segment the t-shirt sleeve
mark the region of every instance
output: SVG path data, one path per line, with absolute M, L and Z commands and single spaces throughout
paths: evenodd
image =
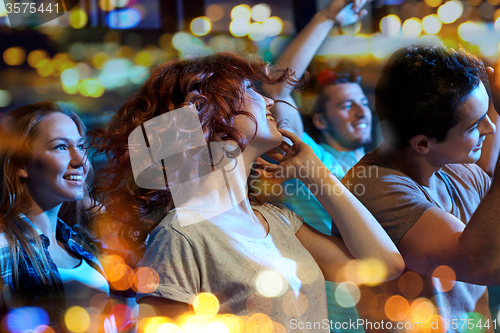
M 363 173 L 359 168 L 353 172 L 348 172 L 342 181 L 344 184 L 373 215 L 385 230 L 392 240 L 397 245 L 410 228 L 414 225 L 427 209 L 435 206 L 421 189 L 407 176 L 388 172 L 384 172 L 385 168 L 377 167 L 368 172 Z M 365 168 L 370 168 L 366 166 L 359 166 Z
M 160 225 L 151 235 L 143 258 L 140 264 L 141 267 L 148 267 L 153 269 L 158 273 L 159 281 L 155 279 L 154 274 L 144 274 L 139 276 L 138 291 L 136 299 L 139 302 L 142 297 L 150 296 L 164 298 L 184 303 L 189 303 L 193 301 L 194 296 L 200 292 L 200 282 L 199 267 L 194 249 L 188 239 L 177 230 L 169 226 Z
M 303 218 L 285 206 L 280 204 L 275 204 L 274 207 L 278 212 L 278 214 L 282 215 L 286 220 L 285 223 L 289 224 L 290 229 L 292 230 L 295 235 L 304 222 Z

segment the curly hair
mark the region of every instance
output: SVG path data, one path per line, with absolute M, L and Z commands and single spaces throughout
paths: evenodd
M 486 77 L 486 73 L 483 63 L 478 58 L 462 49 L 454 50 L 445 46 L 423 45 L 416 45 L 403 48 L 395 52 L 389 59 L 383 69 L 375 90 L 375 108 L 381 121 L 386 120 L 387 127 L 382 126 L 382 134 L 389 144 L 397 148 L 404 148 L 415 135 L 423 134 L 440 142 L 444 141 L 449 130 L 459 122 L 461 116 L 458 111 L 470 94 Z
M 144 250 L 144 242 L 151 231 L 174 206 L 172 195 L 167 183 L 165 189 L 145 189 L 138 186 L 134 179 L 131 165 L 128 138 L 134 130 L 153 118 L 186 106 L 195 105 L 206 142 L 231 141 L 236 143 L 240 151 L 244 151 L 249 141 L 243 133 L 234 126 L 234 118 L 238 115 L 244 115 L 256 122 L 255 118 L 250 113 L 240 109 L 245 97 L 245 82 L 271 84 L 282 82 L 298 85 L 304 82 L 294 79 L 290 69 L 274 68 L 259 60 L 248 60 L 232 53 L 218 53 L 211 56 L 178 59 L 159 66 L 152 70 L 151 75 L 135 95 L 118 110 L 105 129 L 96 129 L 91 132 L 93 138 L 92 145 L 96 150 L 98 155 L 105 155 L 107 162 L 97 173 L 90 193 L 95 202 L 105 206 L 107 218 L 114 230 L 139 254 Z M 194 150 L 185 154 L 182 158 L 196 158 L 198 151 Z M 249 199 L 255 202 L 256 198 L 249 192 Z M 178 167 L 183 167 L 183 162 L 178 162 Z M 213 168 L 214 162 L 210 161 Z

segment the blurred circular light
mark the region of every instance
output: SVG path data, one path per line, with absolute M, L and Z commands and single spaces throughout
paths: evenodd
M 282 295 L 287 291 L 288 285 L 284 279 L 277 272 L 273 271 L 265 271 L 260 273 L 256 280 L 256 285 L 258 292 L 262 295 L 266 297 L 277 297 Z
M 404 35 L 406 36 L 417 37 L 421 34 L 422 30 L 422 24 L 420 19 L 416 18 L 411 18 L 406 20 L 403 24 L 402 29 Z
M 40 326 L 47 326 L 49 323 L 49 319 L 46 311 L 40 308 L 36 307 L 23 307 L 14 309 L 8 314 L 4 323 L 7 327 L 7 331 L 12 332 L 32 332 Z
M 258 22 L 262 22 L 268 18 L 269 18 L 271 13 L 271 9 L 270 6 L 264 3 L 254 5 L 251 10 L 251 15 L 252 19 Z
M 16 66 L 20 65 L 24 63 L 26 59 L 26 54 L 25 50 L 21 47 L 10 47 L 5 50 L 3 54 L 3 58 L 6 64 L 12 66 Z
M 204 292 L 206 293 L 201 293 L 196 296 L 193 302 L 193 308 L 196 314 L 199 315 L 214 316 L 218 313 L 219 309 L 219 301 L 216 296 L 210 293 Z
M 347 35 L 353 36 L 358 34 L 360 32 L 361 28 L 361 23 L 362 22 L 358 21 L 353 24 L 345 26 L 341 26 L 340 28 L 343 33 Z
M 224 9 L 219 5 L 215 4 L 210 4 L 212 5 L 208 6 L 205 13 L 206 15 L 210 20 L 215 22 L 220 20 L 224 17 L 225 13 Z
M 358 302 L 360 298 L 360 291 L 358 287 L 354 283 L 350 282 L 343 282 L 345 283 L 340 283 L 337 287 L 335 291 L 335 299 L 339 305 L 345 308 L 354 307 Z
M 499 34 L 500 32 L 500 17 L 498 18 L 497 18 L 494 24 L 494 28 Z
M 249 33 L 248 31 L 248 36 L 251 40 L 255 41 L 259 41 L 263 40 L 266 36 L 263 31 L 262 26 L 262 24 L 257 22 L 253 22 L 255 23 L 250 24 Z
M 12 101 L 12 97 L 10 93 L 8 91 L 4 90 L 0 90 L 0 107 L 4 107 L 8 106 L 11 102 Z
M 224 323 L 220 322 L 212 322 L 207 325 L 204 331 L 204 333 L 230 333 L 230 331 L 226 325 Z
M 127 8 L 123 9 L 115 10 L 109 12 L 106 17 L 106 23 L 110 28 L 115 29 L 127 29 L 132 28 L 138 25 L 141 20 L 141 14 L 139 10 L 135 8 Z
M 6 9 L 3 1 L 0 1 L 0 17 L 8 16 L 7 15 L 7 11 Z
M 90 317 L 86 310 L 78 306 L 74 306 L 69 309 L 66 312 L 64 320 L 67 328 L 72 331 L 76 333 L 81 333 L 85 332 L 88 328 L 90 324 Z
M 461 24 L 460 25 L 458 29 L 458 33 L 461 39 L 465 41 L 471 41 L 477 37 L 480 32 L 479 28 L 476 23 L 469 21 L 468 21 Z
M 425 0 L 425 2 L 428 6 L 433 7 L 438 7 L 440 4 L 441 6 L 442 0 Z
M 424 31 L 428 34 L 432 34 L 430 35 L 436 34 L 441 30 L 442 24 L 439 18 L 436 14 L 432 14 L 427 16 L 422 20 L 422 27 Z
M 79 74 L 77 70 L 73 68 L 70 68 L 63 71 L 60 76 L 60 79 L 63 85 L 69 86 L 73 86 L 78 85 L 79 79 L 80 79 Z
M 69 20 L 71 26 L 76 29 L 80 29 L 84 27 L 87 23 L 88 20 L 87 13 L 83 10 L 79 8 L 75 8 L 77 9 L 72 10 L 70 15 Z
M 483 40 L 483 41 L 479 43 L 479 49 L 480 53 L 484 56 L 491 57 L 498 57 L 499 53 L 499 49 L 497 43 L 492 43 L 488 41 Z
M 135 62 L 136 64 L 145 67 L 151 67 L 153 64 L 153 58 L 152 54 L 146 51 L 143 51 L 136 55 Z
M 109 59 L 108 55 L 103 52 L 99 52 L 95 54 L 92 59 L 92 63 L 94 66 L 95 67 L 99 69 L 102 69 L 104 65 Z
M 496 6 L 500 4 L 500 0 L 487 0 L 488 2 L 489 3 L 493 5 L 494 6 Z
M 190 43 L 191 38 L 190 34 L 180 31 L 174 34 L 172 38 L 172 44 L 175 49 L 181 51 L 186 45 Z
M 447 24 L 455 22 L 462 15 L 463 11 L 463 4 L 459 1 L 451 0 L 444 4 L 439 7 L 437 13 L 442 22 Z
M 380 22 L 380 28 L 381 32 L 385 35 L 390 36 L 396 35 L 399 31 L 401 27 L 401 22 L 399 17 L 395 15 L 391 14 L 382 18 Z
M 234 7 L 231 12 L 231 16 L 232 20 L 243 19 L 249 21 L 251 17 L 251 7 L 245 4 L 243 4 Z
M 110 11 L 112 10 L 116 8 L 111 0 L 99 0 L 99 6 L 102 10 L 106 11 Z
M 190 29 L 193 35 L 198 36 L 203 36 L 207 35 L 210 31 L 212 26 L 210 19 L 206 17 L 202 16 L 203 17 L 199 17 L 192 20 L 190 25 Z
M 50 76 L 54 71 L 54 67 L 52 61 L 48 59 L 42 59 L 37 65 L 36 69 L 39 75 L 46 77 Z
M 246 19 L 234 19 L 230 24 L 230 32 L 233 36 L 238 37 L 242 37 L 248 34 L 250 28 L 250 24 L 248 20 Z
M 281 33 L 283 27 L 283 23 L 281 19 L 279 17 L 273 16 L 268 18 L 262 23 L 262 31 L 265 35 L 270 37 L 277 36 Z

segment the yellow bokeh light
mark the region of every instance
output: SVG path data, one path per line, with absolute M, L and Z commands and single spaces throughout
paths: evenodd
M 152 54 L 146 51 L 141 51 L 143 52 L 138 53 L 135 58 L 135 62 L 136 64 L 141 66 L 148 67 L 148 68 L 152 66 L 154 62 L 153 63 L 153 58 Z
M 20 65 L 24 63 L 26 59 L 26 53 L 23 47 L 10 47 L 5 50 L 3 54 L 3 58 L 6 64 L 12 66 L 16 66 Z
M 112 10 L 116 8 L 111 0 L 99 0 L 99 6 L 102 10 L 106 11 L 110 11 Z
M 191 33 L 196 36 L 204 36 L 208 34 L 211 30 L 212 26 L 212 24 L 209 18 L 207 17 L 201 16 L 203 17 L 199 17 L 192 20 L 190 26 Z
M 345 308 L 353 307 L 359 302 L 361 294 L 359 289 L 354 283 L 350 282 L 343 282 L 338 285 L 335 291 L 335 299 L 339 305 Z
M 76 94 L 78 91 L 79 84 L 73 85 L 64 85 L 64 83 L 62 87 L 65 92 L 69 94 Z
M 256 5 L 252 7 L 251 12 L 251 16 L 253 20 L 258 22 L 262 22 L 268 18 L 269 18 L 271 13 L 271 9 L 268 4 L 262 3 Z
M 210 293 L 199 293 L 195 298 L 193 302 L 193 308 L 196 314 L 199 315 L 213 316 L 217 314 L 219 310 L 219 302 L 216 296 Z
M 147 267 L 141 267 L 136 269 L 135 273 L 134 282 L 134 286 L 137 291 L 141 293 L 151 293 L 156 290 L 159 285 L 159 274 L 153 268 Z
M 360 31 L 362 26 L 360 21 L 358 21 L 353 24 L 345 26 L 341 26 L 340 28 L 343 33 L 347 35 L 352 35 L 350 36 L 357 35 Z
M 258 292 L 262 295 L 266 297 L 277 297 L 283 295 L 288 287 L 287 283 L 277 272 L 273 271 L 264 271 L 260 273 L 256 280 L 256 287 Z
M 232 20 L 243 19 L 247 21 L 249 21 L 251 17 L 251 7 L 245 4 L 243 4 L 234 7 L 231 12 L 231 18 Z
M 433 7 L 438 7 L 440 4 L 441 6 L 442 0 L 425 0 L 425 2 L 428 6 Z
M 416 18 L 411 18 L 404 21 L 402 28 L 403 34 L 406 36 L 417 37 L 421 34 L 422 30 L 422 24 L 420 19 Z
M 36 68 L 37 64 L 42 60 L 46 58 L 48 58 L 48 53 L 43 50 L 34 50 L 29 53 L 27 58 L 28 62 L 31 67 Z
M 4 90 L 0 90 L 0 107 L 4 107 L 8 106 L 11 102 L 12 101 L 12 97 L 10 93 L 8 91 Z
M 400 30 L 401 26 L 401 21 L 399 17 L 395 15 L 391 14 L 382 18 L 380 22 L 380 29 L 383 35 L 392 36 L 397 34 Z
M 250 24 L 248 20 L 244 19 L 234 19 L 230 24 L 230 33 L 235 37 L 242 37 L 247 35 L 249 31 L 250 27 Z
M 272 333 L 273 331 L 273 323 L 271 319 L 266 315 L 265 314 L 257 313 L 249 317 L 246 324 L 246 328 L 245 332 L 248 333 Z
M 103 52 L 99 52 L 95 54 L 92 59 L 92 63 L 94 66 L 95 67 L 99 69 L 103 69 L 104 65 L 109 59 L 109 57 Z
M 248 32 L 248 36 L 251 40 L 255 41 L 259 41 L 263 40 L 266 36 L 263 31 L 262 26 L 262 24 L 257 22 L 255 22 L 251 24 Z
M 157 333 L 183 333 L 181 329 L 176 325 L 172 323 L 164 323 L 166 324 L 159 325 L 158 329 L 153 332 Z
M 436 14 L 432 14 L 427 16 L 422 20 L 422 27 L 424 31 L 428 34 L 432 34 L 430 35 L 436 34 L 441 30 L 442 24 L 439 18 Z
M 215 4 L 212 4 L 208 6 L 205 12 L 206 16 L 211 20 L 215 22 L 219 21 L 220 20 L 224 17 L 225 13 L 224 9 L 219 5 Z
M 145 333 L 158 333 L 161 327 L 166 324 L 173 324 L 172 320 L 166 317 L 155 317 L 151 318 L 146 318 L 139 321 L 138 326 L 138 331 L 141 332 L 141 331 Z M 170 326 L 165 326 L 164 328 L 165 330 Z M 173 332 L 178 333 L 175 330 Z M 176 325 L 173 326 L 177 327 Z
M 54 67 L 52 61 L 48 59 L 42 59 L 37 65 L 36 69 L 39 75 L 46 77 L 50 76 L 54 71 Z
M 88 328 L 90 324 L 90 317 L 86 310 L 78 306 L 74 306 L 67 310 L 64 318 L 67 328 L 73 332 L 77 333 L 81 333 L 85 332 Z
M 72 10 L 70 15 L 69 20 L 71 26 L 76 29 L 80 29 L 84 27 L 87 23 L 88 19 L 87 13 L 83 10 L 79 8 L 75 8 L 77 9 Z
M 410 314 L 412 322 L 418 322 L 427 323 L 436 313 L 436 308 L 428 299 L 424 298 L 418 298 L 411 303 L 410 310 Z
M 458 33 L 461 39 L 465 41 L 470 41 L 477 37 L 479 33 L 479 28 L 475 22 L 468 21 L 461 24 L 460 25 L 458 29 Z
M 499 17 L 500 19 L 500 9 L 496 9 L 498 10 L 495 10 L 493 17 L 494 21 L 496 21 Z
M 120 290 L 125 290 L 131 287 L 132 283 L 133 276 L 133 272 L 131 268 L 125 265 L 119 265 L 112 270 L 112 275 L 113 281 L 110 277 L 110 281 L 115 289 Z M 79 84 L 79 90 L 81 94 L 85 96 L 97 98 L 103 95 L 105 89 L 99 80 L 90 78 L 82 80 Z
M 204 333 L 231 333 L 228 327 L 224 324 L 220 322 L 212 322 L 207 325 L 204 331 Z
M 477 6 L 481 4 L 482 2 L 482 0 L 467 0 L 467 2 L 473 6 Z
M 365 259 L 363 260 L 359 260 L 357 264 L 357 275 L 359 280 L 362 283 L 369 285 L 374 285 L 379 284 L 385 280 L 387 276 L 387 268 L 385 264 L 381 260 L 375 259 Z
M 459 1 L 451 0 L 444 4 L 439 7 L 437 12 L 438 16 L 442 22 L 447 24 L 455 22 L 462 15 L 463 11 L 463 4 Z
M 265 35 L 270 37 L 277 36 L 280 34 L 283 28 L 283 23 L 282 21 L 279 17 L 273 16 L 268 18 L 262 23 L 262 31 Z
M 489 3 L 493 5 L 494 6 L 496 6 L 500 4 L 500 0 L 487 0 L 488 2 Z

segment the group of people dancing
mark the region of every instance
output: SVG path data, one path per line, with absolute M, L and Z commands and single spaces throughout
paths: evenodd
M 248 299 L 262 296 L 269 306 L 268 317 L 289 332 L 328 332 L 331 327 L 313 325 L 330 318 L 325 281 L 346 282 L 347 275 L 338 273 L 352 260 L 374 259 L 385 268 L 384 280 L 393 280 L 409 271 L 421 277 L 423 288 L 418 296 L 430 299 L 444 322 L 474 311 L 490 322 L 486 286 L 500 283 L 500 232 L 497 222 L 498 177 L 495 172 L 500 144 L 495 133 L 500 86 L 500 70 L 486 69 L 480 60 L 464 51 L 440 46 L 410 46 L 397 51 L 387 62 L 377 85 L 375 106 L 380 119 L 385 140 L 375 151 L 366 155 L 342 181 L 332 171 L 330 154 L 303 132 L 289 91 L 306 83 L 305 69 L 330 28 L 346 19 L 345 1 L 335 0 L 317 15 L 285 50 L 275 66 L 229 53 L 174 60 L 154 68 L 145 83 L 114 115 L 105 128 L 92 130 L 88 139 L 85 126 L 76 114 L 60 108 L 56 103 L 42 102 L 21 107 L 5 115 L 0 125 L 1 200 L 0 205 L 0 310 L 2 315 L 21 307 L 39 307 L 46 311 L 53 331 L 66 332 L 64 313 L 74 305 L 86 307 L 96 294 L 109 295 L 109 287 L 99 257 L 97 216 L 106 215 L 112 232 L 129 242 L 133 264 L 154 269 L 159 277 L 157 288 L 139 288 L 136 298 L 140 309 L 156 309 L 155 315 L 176 318 L 189 311 L 195 296 L 206 291 L 219 296 L 220 310 L 243 316 L 248 314 Z M 296 177 L 309 188 L 336 189 L 312 193 L 327 217 L 328 229 L 317 231 L 311 217 L 303 218 L 285 205 L 277 204 L 256 195 L 251 180 L 256 177 L 282 183 Z M 284 281 L 286 292 L 263 296 L 255 281 L 264 271 L 272 271 Z M 449 291 L 440 287 L 436 267 L 450 267 L 457 281 Z M 354 138 L 368 127 L 363 110 L 346 129 Z M 93 171 L 87 152 L 89 148 L 106 157 L 103 165 Z M 348 100 L 349 109 L 366 110 L 366 97 Z M 351 15 L 364 16 L 363 1 L 354 1 Z M 354 171 L 376 165 L 378 172 L 371 177 Z M 327 128 L 328 114 L 314 119 L 319 130 Z M 351 184 L 363 184 L 364 193 L 350 193 Z M 401 289 L 384 288 L 385 293 L 401 294 Z M 364 318 L 374 314 L 359 308 L 359 316 Z M 330 142 L 344 143 L 332 134 Z M 484 86 L 489 75 L 490 92 Z M 94 331 L 103 331 L 96 322 Z

